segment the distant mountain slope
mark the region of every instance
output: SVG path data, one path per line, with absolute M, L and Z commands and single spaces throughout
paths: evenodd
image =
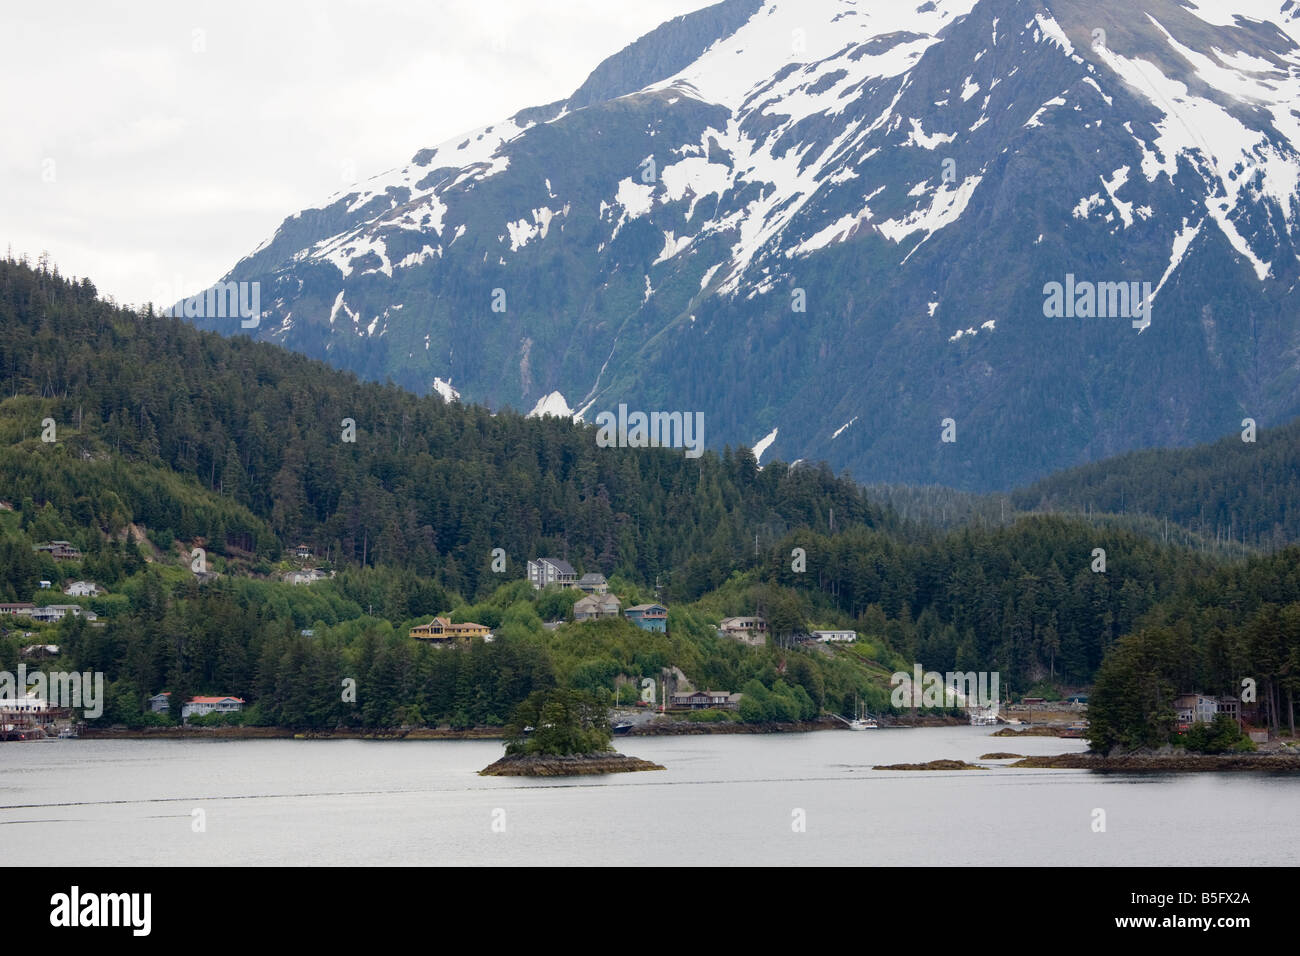
M 1278 428 L 1258 431 L 1255 443 L 1244 442 L 1240 434 L 1230 435 L 1217 442 L 1188 449 L 1142 451 L 1056 474 L 1012 494 L 1010 499 L 1018 509 L 1089 510 L 1167 518 L 1205 537 L 1242 541 L 1253 547 L 1272 549 L 1300 541 L 1300 419 Z
M 1247 415 L 1268 426 L 1300 415 L 1294 311 L 1300 207 L 1300 14 L 1292 0 L 1105 0 L 934 0 L 914 5 L 826 0 L 732 0 L 666 24 L 602 63 L 570 99 L 532 109 L 417 154 L 407 163 L 292 216 L 226 279 L 261 283 L 263 314 L 252 331 L 229 319 L 190 315 L 199 326 L 273 341 L 370 378 L 525 411 L 554 393 L 585 418 L 618 407 L 702 410 L 712 446 L 749 444 L 769 458 L 825 460 L 864 481 L 929 482 L 976 490 L 1014 487 L 1056 470 L 1134 449 L 1210 441 Z M 941 441 L 941 420 L 954 420 L 956 443 Z

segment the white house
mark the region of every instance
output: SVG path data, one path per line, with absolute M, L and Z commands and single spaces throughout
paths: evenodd
M 96 613 L 84 609 L 78 605 L 48 605 L 36 608 L 27 615 L 34 621 L 40 623 L 55 623 L 63 619 L 66 615 L 70 614 L 75 617 L 82 617 L 89 622 L 98 620 Z
M 43 713 L 51 709 L 47 700 L 38 697 L 34 694 L 29 693 L 22 697 L 10 698 L 0 698 L 0 711 L 9 714 L 24 714 Z
M 99 588 L 95 583 L 86 581 L 76 581 L 69 585 L 64 591 L 67 596 L 88 597 L 93 597 L 98 596 L 101 592 Z
M 857 638 L 856 632 L 852 630 L 835 630 L 815 630 L 811 631 L 811 637 L 814 641 L 823 643 L 838 642 L 855 642 Z
M 212 713 L 228 713 L 242 711 L 245 701 L 235 697 L 195 696 L 182 706 L 182 719 L 192 716 L 201 716 Z

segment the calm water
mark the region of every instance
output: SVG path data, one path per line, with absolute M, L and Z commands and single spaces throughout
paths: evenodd
M 977 757 L 1002 748 L 1031 755 L 1083 750 L 1082 742 L 1049 738 L 994 739 L 985 728 L 957 727 L 779 735 L 619 739 L 620 750 L 664 764 L 667 771 L 559 780 L 478 777 L 475 773 L 502 754 L 496 741 L 70 741 L 0 745 L 0 857 L 7 864 L 65 865 L 180 864 L 801 864 L 914 865 L 1080 864 L 1285 865 L 1300 860 L 1300 777 L 1247 774 L 1095 775 L 1085 771 L 1026 770 L 873 772 L 872 764 Z M 191 813 L 196 807 L 206 814 L 206 832 L 193 833 Z M 1106 833 L 1092 832 L 1093 808 L 1106 811 Z M 805 813 L 806 832 L 792 832 L 795 809 Z

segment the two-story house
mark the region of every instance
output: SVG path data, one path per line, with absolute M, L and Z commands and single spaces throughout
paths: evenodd
M 615 595 L 607 594 L 591 594 L 575 602 L 573 607 L 574 621 L 579 621 L 602 618 L 617 617 L 620 609 L 620 601 Z
M 647 631 L 666 632 L 666 626 L 667 608 L 661 604 L 654 603 L 634 606 L 625 610 L 624 614 L 627 619 L 637 626 Z
M 756 616 L 747 617 L 731 617 L 723 619 L 719 626 L 719 631 L 722 636 L 728 637 L 753 646 L 762 646 L 766 641 L 768 625 L 764 618 Z
M 595 572 L 584 574 L 576 583 L 577 588 L 587 594 L 605 594 L 608 590 L 608 583 L 605 577 L 601 574 Z
M 1173 704 L 1180 729 L 1185 729 L 1196 723 L 1211 723 L 1218 711 L 1218 702 L 1216 698 L 1198 693 L 1180 695 L 1174 699 Z
M 484 625 L 471 622 L 453 623 L 447 617 L 435 617 L 429 624 L 416 626 L 410 629 L 409 636 L 416 639 L 440 644 L 480 637 L 489 641 L 492 637 L 491 629 Z
M 535 589 L 540 589 L 553 585 L 565 588 L 575 587 L 579 576 L 568 562 L 557 558 L 538 558 L 527 563 L 528 579 Z
M 81 560 L 82 555 L 79 549 L 67 541 L 58 540 L 36 545 L 32 549 L 37 552 L 48 553 L 57 560 Z

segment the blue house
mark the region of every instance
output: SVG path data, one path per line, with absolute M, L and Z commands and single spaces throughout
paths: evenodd
M 645 604 L 627 608 L 624 613 L 627 618 L 638 627 L 649 631 L 666 632 L 666 626 L 667 608 L 660 604 Z

